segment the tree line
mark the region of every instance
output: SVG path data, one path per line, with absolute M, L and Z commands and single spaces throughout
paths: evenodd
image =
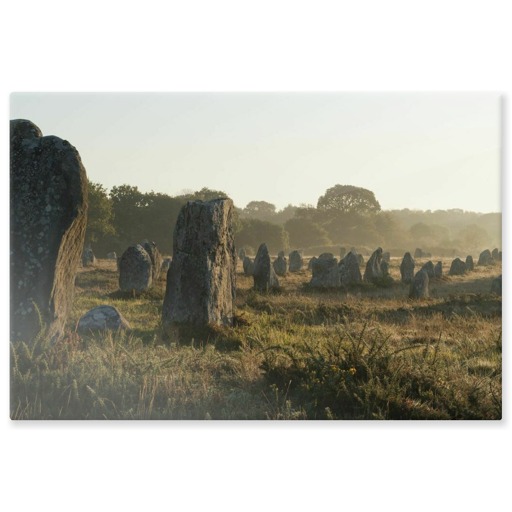
M 364 188 L 338 184 L 328 189 L 318 200 L 316 205 L 289 205 L 279 211 L 272 203 L 264 201 L 251 201 L 243 208 L 235 207 L 234 229 L 236 247 L 244 247 L 249 254 L 254 253 L 263 241 L 272 253 L 282 250 L 301 249 L 312 255 L 328 251 L 338 254 L 340 246 L 355 247 L 362 252 L 381 246 L 388 250 L 405 251 L 420 247 L 433 253 L 450 256 L 458 251 L 476 251 L 491 245 L 501 247 L 501 213 L 482 214 L 455 209 L 448 210 L 426 211 L 404 209 L 383 211 L 373 192 Z M 143 193 L 137 187 L 128 185 L 115 186 L 109 192 L 102 184 L 89 182 L 89 209 L 86 240 L 98 257 L 105 257 L 108 252 L 115 251 L 120 254 L 130 245 L 148 239 L 154 241 L 164 254 L 172 254 L 172 235 L 180 209 L 189 200 L 207 200 L 228 197 L 225 192 L 206 188 L 197 191 L 175 196 L 155 192 Z

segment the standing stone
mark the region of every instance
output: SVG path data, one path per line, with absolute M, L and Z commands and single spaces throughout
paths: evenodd
M 367 263 L 363 279 L 366 282 L 373 282 L 383 277 L 381 266 L 382 256 L 382 249 L 380 247 L 375 250 L 370 258 Z
M 437 279 L 441 279 L 443 275 L 443 266 L 442 261 L 438 261 L 435 266 L 434 269 L 434 277 Z
M 285 252 L 283 251 L 279 251 L 278 256 L 279 257 L 285 258 Z
M 292 272 L 296 272 L 300 271 L 303 267 L 303 258 L 299 251 L 295 250 L 289 254 L 289 271 Z
M 346 249 L 345 247 L 340 247 L 340 261 L 344 258 L 346 254 L 347 254 Z
M 473 259 L 471 255 L 468 255 L 465 260 L 466 268 L 467 271 L 473 271 L 474 269 L 474 263 Z
M 381 268 L 383 276 L 384 277 L 389 276 L 389 264 L 386 260 L 382 260 L 381 264 Z
M 466 264 L 459 258 L 457 258 L 452 261 L 451 266 L 449 271 L 449 275 L 464 275 L 466 272 Z
M 315 255 L 314 257 L 311 258 L 308 263 L 308 270 L 312 270 L 313 263 L 318 259 Z
M 247 256 L 245 256 L 243 262 L 243 267 L 244 275 L 248 276 L 252 276 L 254 272 L 254 262 L 252 259 Z
M 406 252 L 403 258 L 400 266 L 401 280 L 402 282 L 407 284 L 412 282 L 414 276 L 415 262 L 410 253 L 411 252 Z
M 494 248 L 491 254 L 492 258 L 494 261 L 498 261 L 499 257 L 499 252 L 498 248 Z
M 498 261 L 502 261 L 502 251 L 499 251 L 498 256 Z
M 428 273 L 422 269 L 417 272 L 411 284 L 409 295 L 409 298 L 415 299 L 428 298 L 429 296 L 429 290 L 428 288 L 429 284 L 429 280 Z
M 423 256 L 423 252 L 421 248 L 416 248 L 414 254 L 414 258 L 422 258 Z
M 161 265 L 161 273 L 165 273 L 166 274 L 170 267 L 170 266 L 172 259 L 173 258 L 168 257 L 166 258 L 164 258 Z
M 111 252 L 107 253 L 107 259 L 112 260 L 116 260 L 117 262 L 117 256 L 116 252 Z
M 278 257 L 273 263 L 274 270 L 277 275 L 280 276 L 285 276 L 287 272 L 287 268 L 288 266 L 286 258 L 280 253 Z
M 270 258 L 266 244 L 262 243 L 259 248 L 254 263 L 254 270 L 253 275 L 254 285 L 254 289 L 262 292 L 266 292 L 270 290 L 279 288 L 279 282 L 273 267 L 271 264 Z
M 382 255 L 382 260 L 389 264 L 391 256 L 390 257 L 390 252 L 384 252 Z
M 118 263 L 119 271 L 119 287 L 122 292 L 134 292 L 139 293 L 147 290 L 152 286 L 153 278 L 153 266 L 150 256 L 142 245 L 138 244 L 127 248 L 120 258 Z
M 11 340 L 21 339 L 29 342 L 42 328 L 41 321 L 46 327 L 49 338 L 56 339 L 62 334 L 73 299 L 75 275 L 81 259 L 87 219 L 87 177 L 78 152 L 70 143 L 55 136 L 43 136 L 39 128 L 30 121 L 18 119 L 10 122 L 10 257 L 11 283 L 10 332 Z
M 157 247 L 155 242 L 151 242 L 145 239 L 141 244 L 144 248 L 150 257 L 152 264 L 152 278 L 153 282 L 157 280 L 160 275 L 162 264 L 163 259 L 160 252 Z
M 243 261 L 246 256 L 246 252 L 244 248 L 243 247 L 239 249 L 238 254 L 239 259 Z
M 171 335 L 177 329 L 183 327 L 200 328 L 215 325 L 229 326 L 233 324 L 236 287 L 236 254 L 234 242 L 234 232 L 232 222 L 234 207 L 231 199 L 217 199 L 209 201 L 190 201 L 182 207 L 175 226 L 173 238 L 173 252 L 172 261 L 167 276 L 167 283 L 162 312 L 162 323 L 165 335 Z
M 486 250 L 485 250 L 481 253 L 479 257 L 478 264 L 480 266 L 488 266 L 493 264 L 493 259 L 491 253 L 487 248 Z
M 500 296 L 502 295 L 502 275 L 500 275 L 492 281 L 491 288 L 491 293 L 493 293 Z
M 312 266 L 312 278 L 309 284 L 310 287 L 327 289 L 332 288 L 339 288 L 341 284 L 340 277 L 340 273 L 338 267 L 338 260 L 331 255 L 331 259 L 325 255 L 317 259 Z
M 334 257 L 335 256 L 331 253 L 327 252 L 320 254 L 319 259 L 323 259 L 332 260 Z
M 424 264 L 421 269 L 426 271 L 429 277 L 429 279 L 433 279 L 435 276 L 435 270 L 433 262 L 429 260 L 429 261 Z
M 115 307 L 107 305 L 103 305 L 94 308 L 89 311 L 79 319 L 77 326 L 77 330 L 79 333 L 86 334 L 97 332 L 126 330 L 131 328 L 127 321 Z
M 97 264 L 97 261 L 91 247 L 86 247 L 88 248 L 85 248 L 82 254 L 82 266 L 85 267 L 93 266 Z
M 358 284 L 362 282 L 362 278 L 359 266 L 357 255 L 353 252 L 349 252 L 341 262 L 340 260 L 339 269 L 341 284 L 344 286 L 349 286 Z

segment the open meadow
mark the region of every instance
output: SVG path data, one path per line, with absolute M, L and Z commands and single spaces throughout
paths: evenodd
M 163 274 L 150 290 L 135 297 L 119 292 L 116 261 L 100 259 L 94 267 L 81 268 L 77 276 L 74 302 L 64 338 L 52 346 L 45 339 L 43 325 L 37 343 L 11 342 L 11 418 L 16 419 L 425 419 L 501 419 L 502 314 L 501 297 L 490 293 L 492 279 L 501 274 L 501 264 L 477 268 L 464 276 L 447 276 L 430 282 L 430 299 L 412 301 L 408 297 L 409 286 L 400 282 L 400 258 L 391 258 L 390 273 L 395 283 L 383 288 L 368 284 L 332 291 L 313 291 L 306 286 L 312 274 L 306 269 L 280 277 L 280 291 L 266 294 L 253 291 L 253 278 L 244 276 L 240 260 L 237 269 L 236 326 L 213 328 L 182 345 L 162 338 L 161 319 L 162 304 L 166 280 Z M 130 323 L 131 331 L 87 336 L 75 332 L 77 320 L 91 308 L 104 304 L 115 306 Z M 452 260 L 443 259 L 445 275 Z M 415 261 L 420 267 L 427 259 Z

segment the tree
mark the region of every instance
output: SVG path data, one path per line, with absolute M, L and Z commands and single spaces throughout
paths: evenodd
M 203 187 L 201 190 L 188 194 L 177 196 L 177 199 L 184 201 L 193 201 L 195 200 L 208 201 L 221 198 L 229 198 L 228 194 L 222 191 L 215 190 L 207 188 L 208 187 Z
M 289 240 L 292 247 L 306 248 L 316 246 L 328 245 L 331 243 L 324 228 L 310 219 L 293 218 L 287 221 L 284 226 L 289 235 Z
M 250 201 L 243 210 L 243 214 L 248 217 L 255 218 L 262 220 L 271 221 L 276 213 L 276 207 L 274 204 L 264 201 Z
M 376 213 L 381 210 L 380 204 L 376 199 L 374 193 L 369 190 L 363 188 L 347 185 L 340 185 L 338 184 L 333 187 L 328 189 L 325 194 L 318 199 L 317 210 L 347 214 L 367 215 Z
M 235 233 L 235 243 L 238 248 L 247 245 L 257 250 L 261 243 L 266 243 L 269 251 L 274 252 L 287 249 L 289 245 L 288 240 L 288 234 L 281 226 L 257 219 L 245 219 L 241 218 L 239 225 L 239 231 Z
M 96 250 L 108 252 L 109 241 L 115 233 L 113 221 L 113 206 L 106 189 L 100 183 L 95 183 L 88 181 L 88 201 L 89 205 L 85 240 L 87 244 L 94 245 Z

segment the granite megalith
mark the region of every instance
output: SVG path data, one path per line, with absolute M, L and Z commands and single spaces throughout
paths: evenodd
M 427 273 L 429 277 L 429 279 L 433 279 L 435 276 L 435 268 L 433 262 L 430 260 L 429 260 L 422 266 L 421 270 L 425 270 Z
M 473 271 L 474 269 L 474 261 L 472 256 L 470 255 L 468 255 L 465 260 L 466 268 L 467 271 Z
M 48 336 L 53 340 L 61 336 L 72 304 L 75 277 L 82 255 L 87 219 L 87 177 L 78 152 L 70 143 L 55 136 L 43 136 L 39 128 L 29 120 L 18 119 L 10 121 L 10 264 L 11 284 L 10 335 L 12 340 L 21 339 L 29 342 L 44 326 Z
M 325 289 L 334 288 L 339 288 L 341 284 L 340 273 L 338 267 L 338 260 L 331 255 L 329 259 L 326 254 L 316 259 L 312 265 L 312 278 L 309 284 L 310 288 L 321 288 Z
M 351 251 L 340 261 L 338 267 L 342 286 L 349 286 L 359 284 L 362 282 L 362 278 L 358 260 L 357 255 Z
M 415 299 L 428 298 L 429 296 L 429 278 L 428 274 L 424 269 L 420 269 L 415 275 L 410 287 L 409 298 Z
M 443 265 L 442 261 L 438 261 L 434 267 L 434 278 L 439 279 L 441 279 L 443 275 Z
M 296 250 L 293 250 L 289 255 L 289 271 L 292 272 L 296 272 L 300 271 L 303 267 L 303 258 L 300 252 Z
M 173 237 L 173 256 L 167 276 L 167 282 L 162 312 L 162 323 L 165 335 L 170 336 L 174 334 L 180 335 L 182 328 L 204 328 L 214 326 L 233 326 L 235 313 L 236 275 L 237 256 L 234 243 L 233 215 L 234 207 L 232 200 L 226 198 L 207 201 L 190 201 L 181 208 L 175 227 Z
M 403 258 L 400 266 L 401 280 L 402 282 L 407 284 L 411 283 L 414 278 L 415 261 L 411 255 L 410 252 L 406 252 Z
M 254 260 L 247 256 L 245 256 L 243 260 L 243 267 L 244 275 L 248 276 L 252 276 L 254 272 Z
M 119 259 L 118 263 L 119 271 L 119 287 L 121 291 L 126 292 L 139 293 L 147 290 L 152 287 L 153 279 L 153 266 L 150 256 L 142 245 L 139 244 L 128 247 Z
M 288 264 L 286 258 L 280 253 L 277 258 L 273 263 L 274 270 L 277 275 L 281 277 L 286 275 L 288 268 Z
M 97 261 L 93 251 L 91 247 L 87 247 L 83 250 L 82 257 L 82 266 L 85 267 L 93 266 L 97 264 Z
M 481 266 L 488 266 L 493 264 L 494 262 L 490 250 L 486 249 L 487 250 L 482 251 L 480 255 L 479 256 L 478 265 Z
M 373 282 L 378 280 L 383 277 L 383 273 L 381 267 L 383 249 L 379 247 L 373 253 L 367 262 L 366 267 L 363 278 L 364 282 Z
M 450 276 L 457 275 L 463 275 L 465 274 L 467 269 L 466 266 L 465 262 L 460 259 L 461 258 L 457 258 L 452 261 L 450 268 L 449 273 Z
M 261 292 L 266 292 L 270 290 L 279 288 L 279 282 L 270 259 L 268 249 L 265 243 L 260 245 L 254 261 L 254 269 L 253 273 L 254 289 Z
M 143 240 L 141 244 L 146 251 L 150 257 L 152 265 L 152 279 L 154 283 L 159 277 L 161 272 L 162 266 L 163 258 L 155 242 L 151 242 L 147 240 Z

